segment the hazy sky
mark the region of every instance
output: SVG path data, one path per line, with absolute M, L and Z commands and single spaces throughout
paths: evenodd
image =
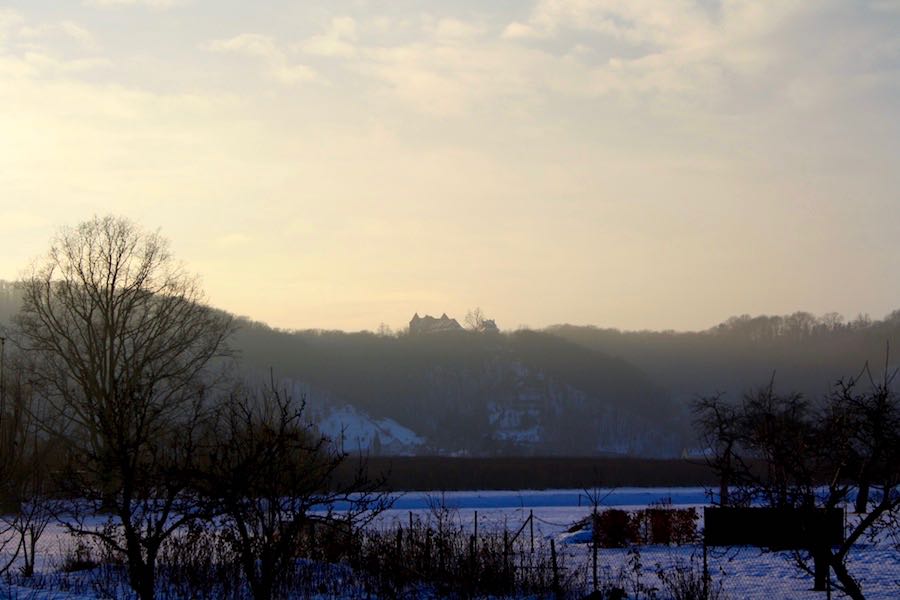
M 375 1 L 117 0 L 18 0 L 0 3 L 0 278 L 15 279 L 60 226 L 110 212 L 130 217 L 170 238 L 175 254 L 201 276 L 212 304 L 280 327 L 357 329 L 404 325 L 413 312 L 461 316 L 478 305 L 503 328 L 570 322 L 637 328 L 701 329 L 739 313 L 868 312 L 879 318 L 900 304 L 900 0 L 667 0 Z

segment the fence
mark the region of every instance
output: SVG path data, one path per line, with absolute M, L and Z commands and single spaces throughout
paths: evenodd
M 524 509 L 514 512 L 453 511 L 440 507 L 428 513 L 408 513 L 402 529 L 432 528 L 436 533 L 452 522 L 472 545 L 465 550 L 471 556 L 498 555 L 493 568 L 520 582 L 531 582 L 532 597 L 557 595 L 581 598 L 593 593 L 595 598 L 651 599 L 766 600 L 820 600 L 846 598 L 835 585 L 828 591 L 813 591 L 813 575 L 797 567 L 797 551 L 772 552 L 748 546 L 704 547 L 702 541 L 703 519 L 698 513 L 693 530 L 686 526 L 685 513 L 673 509 L 668 524 L 661 516 L 666 510 L 658 507 L 635 511 L 598 511 L 598 519 L 608 527 L 623 512 L 640 515 L 631 525 L 617 524 L 619 533 L 607 531 L 593 535 L 590 518 L 576 526 L 546 510 Z M 884 535 L 879 539 L 856 545 L 848 560 L 848 569 L 860 580 L 867 600 L 900 599 L 900 552 L 895 541 Z M 384 525 L 396 533 L 399 522 Z M 451 583 L 440 588 L 447 593 L 454 589 Z M 406 547 L 397 547 L 397 554 L 408 554 Z
M 845 597 L 833 575 L 824 580 L 820 589 L 815 589 L 815 562 L 806 550 L 771 551 L 749 545 L 708 546 L 703 542 L 706 523 L 698 518 L 694 536 L 668 536 L 668 543 L 646 535 L 647 513 L 653 514 L 654 509 L 632 511 L 629 515 L 644 515 L 644 534 L 636 527 L 622 528 L 622 511 L 611 510 L 600 513 L 592 520 L 602 528 L 613 525 L 612 532 L 599 531 L 589 538 L 587 552 L 600 555 L 583 561 L 590 565 L 591 590 L 615 590 L 622 597 L 656 599 L 708 599 L 822 600 Z M 900 552 L 896 541 L 884 530 L 880 536 L 855 545 L 846 562 L 847 569 L 860 583 L 867 600 L 900 598 Z M 768 533 L 785 544 L 789 536 L 799 531 L 816 539 L 836 543 L 835 523 L 840 526 L 840 515 L 817 515 L 824 518 L 813 530 L 784 520 L 777 521 L 779 527 Z M 759 540 L 760 532 L 749 532 Z M 672 515 L 671 522 L 681 521 Z
M 826 600 L 827 592 L 813 592 L 813 576 L 796 568 L 794 552 L 768 552 L 748 546 L 706 547 L 702 544 L 703 519 L 698 514 L 689 530 L 683 513 L 652 507 L 640 510 L 596 510 L 596 516 L 567 508 L 457 510 L 436 502 L 429 510 L 394 511 L 364 529 L 310 528 L 298 549 L 296 569 L 285 582 L 284 598 L 322 597 L 335 599 L 444 597 L 465 598 L 580 598 L 632 600 Z M 248 598 L 238 563 L 221 544 L 221 533 L 209 528 L 174 542 L 161 556 L 160 575 L 164 580 L 163 600 L 188 598 L 242 600 Z M 97 590 L 119 590 L 104 597 L 129 598 L 123 564 L 96 552 L 83 561 L 76 550 L 67 566 L 38 580 L 15 577 L 6 582 L 8 590 L 0 589 L 0 597 L 28 597 L 36 589 L 65 591 L 94 598 Z M 878 537 L 856 545 L 848 560 L 848 570 L 861 581 L 866 600 L 900 599 L 900 550 L 887 529 Z M 73 568 L 78 561 L 94 565 L 89 569 Z M 832 589 L 832 598 L 844 598 L 838 589 Z

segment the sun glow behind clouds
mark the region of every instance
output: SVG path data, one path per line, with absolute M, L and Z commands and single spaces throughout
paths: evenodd
M 265 4 L 163 0 L 95 0 L 63 7 L 17 2 L 0 11 L 0 212 L 7 250 L 0 259 L 0 277 L 14 278 L 58 226 L 110 211 L 128 215 L 172 238 L 174 251 L 203 276 L 213 304 L 285 327 L 375 328 L 380 321 L 399 326 L 415 311 L 460 315 L 480 304 L 505 327 L 567 321 L 633 327 L 703 328 L 732 314 L 802 310 L 886 313 L 900 296 L 900 222 L 893 218 L 900 175 L 898 12 L 889 3 L 698 1 L 539 0 L 515 9 L 435 1 L 404 7 L 350 2 Z

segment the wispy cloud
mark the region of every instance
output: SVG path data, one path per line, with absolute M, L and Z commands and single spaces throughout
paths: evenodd
M 29 21 L 22 14 L 8 10 L 0 10 L 0 71 L 8 76 L 23 77 L 39 75 L 70 74 L 81 73 L 111 66 L 112 62 L 104 56 L 98 56 L 94 53 L 99 47 L 93 34 L 86 28 L 73 21 L 67 20 L 56 22 Z M 60 42 L 75 41 L 75 52 L 59 52 Z
M 85 28 L 78 24 L 72 21 L 62 21 L 58 23 L 44 23 L 36 25 L 29 25 L 21 27 L 18 32 L 18 36 L 25 39 L 44 39 L 50 37 L 62 36 L 72 40 L 87 48 L 96 48 L 97 44 L 95 36 Z
M 384 85 L 381 92 L 390 94 L 417 110 L 442 116 L 466 114 L 469 109 L 486 101 L 506 102 L 512 99 L 531 103 L 541 96 L 554 95 L 589 98 L 616 95 L 628 103 L 641 96 L 641 101 L 670 106 L 674 103 L 700 104 L 708 107 L 733 100 L 735 94 L 745 94 L 747 87 L 763 89 L 779 71 L 769 72 L 773 65 L 783 65 L 792 49 L 782 33 L 812 8 L 794 0 L 764 5 L 743 0 L 730 1 L 713 11 L 691 0 L 660 4 L 649 0 L 538 0 L 526 21 L 513 21 L 491 28 L 482 22 L 451 18 L 424 17 L 420 39 L 398 44 L 369 44 L 360 39 L 353 48 L 353 67 Z
M 0 8 L 0 43 L 9 35 L 10 31 L 19 26 L 24 22 L 22 15 L 18 12 L 14 10 L 6 8 Z
M 443 17 L 435 20 L 427 22 L 424 28 L 426 32 L 443 41 L 460 40 L 471 40 L 486 33 L 487 29 L 482 23 L 476 22 L 450 17 Z
M 679 305 L 726 315 L 736 306 L 683 282 L 716 281 L 749 298 L 763 281 L 778 280 L 795 294 L 784 302 L 817 310 L 815 290 L 826 290 L 835 270 L 883 275 L 854 279 L 850 289 L 867 293 L 861 309 L 880 311 L 874 299 L 900 296 L 893 258 L 899 255 L 896 222 L 875 216 L 893 213 L 900 169 L 898 12 L 894 2 L 710 0 L 533 0 L 517 3 L 430 3 L 316 2 L 219 3 L 164 0 L 98 0 L 61 3 L 49 14 L 29 0 L 10 0 L 0 10 L 0 186 L 3 197 L 49 219 L 46 229 L 112 209 L 163 229 L 204 275 L 218 304 L 246 298 L 242 312 L 287 325 L 373 326 L 350 311 L 335 309 L 326 322 L 297 317 L 367 294 L 407 296 L 426 286 L 450 304 L 462 288 L 485 295 L 469 303 L 510 307 L 508 321 L 540 323 L 557 318 L 559 290 L 577 289 L 584 311 L 562 313 L 573 320 L 602 320 L 625 306 L 637 316 L 640 298 L 676 297 Z M 3 215 L 13 223 L 0 265 L 9 278 L 42 244 L 24 216 Z M 282 296 L 265 287 L 281 278 L 320 282 L 323 294 Z M 399 323 L 407 309 L 398 305 L 377 319 Z M 266 290 L 268 309 L 246 291 Z M 755 277 L 729 278 L 736 269 Z M 608 294 L 610 280 L 622 293 Z
M 310 66 L 299 63 L 292 63 L 284 50 L 282 50 L 272 37 L 254 33 L 245 33 L 226 39 L 213 41 L 206 46 L 209 50 L 215 52 L 240 54 L 258 59 L 263 63 L 265 72 L 269 77 L 283 84 L 294 84 L 314 81 L 318 79 L 316 71 Z
M 297 46 L 302 51 L 311 54 L 329 57 L 340 57 L 347 58 L 355 56 L 357 51 L 355 44 L 357 37 L 357 28 L 356 21 L 350 17 L 337 17 L 332 19 L 328 29 L 323 33 L 312 36 Z
M 86 6 L 90 6 L 104 8 L 109 8 L 131 6 L 144 6 L 156 9 L 166 9 L 185 4 L 190 0 L 82 0 Z

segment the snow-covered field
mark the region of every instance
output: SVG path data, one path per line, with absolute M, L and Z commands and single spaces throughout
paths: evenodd
M 535 537 L 554 537 L 567 556 L 570 568 L 580 569 L 586 578 L 590 577 L 590 553 L 586 534 L 567 534 L 571 525 L 587 517 L 593 509 L 584 490 L 551 490 L 546 491 L 487 491 L 432 493 L 409 493 L 399 497 L 391 510 L 382 515 L 376 526 L 386 527 L 407 522 L 411 514 L 413 518 L 435 519 L 441 508 L 466 529 L 472 530 L 477 513 L 479 531 L 507 528 L 515 532 L 533 512 Z M 768 600 L 821 599 L 826 594 L 812 591 L 812 577 L 800 573 L 794 565 L 789 553 L 772 553 L 748 547 L 744 548 L 710 548 L 708 552 L 709 572 L 714 582 L 720 582 L 727 597 L 736 600 L 743 598 L 764 598 Z M 601 580 L 613 580 L 634 575 L 635 561 L 640 560 L 642 577 L 650 588 L 659 586 L 655 573 L 659 568 L 670 569 L 677 565 L 688 566 L 693 560 L 699 570 L 702 563 L 702 545 L 676 547 L 642 546 L 638 555 L 627 550 L 600 549 L 598 561 Z M 859 544 L 850 559 L 851 572 L 859 575 L 867 599 L 900 600 L 900 552 L 890 539 L 884 538 Z M 601 508 L 641 509 L 652 503 L 667 500 L 675 507 L 697 507 L 700 518 L 698 526 L 702 528 L 702 508 L 709 502 L 704 488 L 621 488 L 613 490 L 600 490 Z M 831 597 L 840 598 L 844 596 L 835 591 Z
M 370 526 L 384 528 L 406 525 L 410 519 L 434 522 L 438 519 L 472 532 L 477 517 L 479 532 L 518 530 L 533 513 L 533 534 L 539 545 L 551 538 L 555 540 L 568 576 L 591 580 L 590 551 L 586 533 L 569 533 L 570 526 L 590 515 L 591 502 L 583 490 L 552 490 L 548 491 L 488 491 L 429 493 L 414 492 L 398 495 L 392 508 L 379 516 Z M 720 582 L 728 599 L 763 598 L 770 600 L 800 600 L 825 599 L 825 593 L 811 591 L 812 579 L 798 572 L 787 553 L 770 553 L 752 548 L 710 548 L 708 555 L 709 570 L 714 583 Z M 598 570 L 601 582 L 628 582 L 632 589 L 644 588 L 643 593 L 629 597 L 654 598 L 653 588 L 660 587 L 655 573 L 693 564 L 698 570 L 702 564 L 702 546 L 643 546 L 636 552 L 623 549 L 599 549 Z M 850 559 L 850 571 L 860 576 L 867 599 L 900 599 L 900 554 L 893 540 L 883 538 L 859 544 Z M 600 492 L 601 506 L 637 509 L 667 499 L 673 506 L 702 508 L 708 500 L 703 488 L 677 488 L 663 489 L 628 488 Z M 37 570 L 44 575 L 51 575 L 59 569 L 63 554 L 73 544 L 60 524 L 52 524 L 40 544 Z M 96 594 L 36 591 L 20 581 L 18 586 L 0 585 L 0 597 L 45 599 L 50 598 L 102 598 Z M 531 538 L 531 527 L 524 527 L 520 540 Z M 841 594 L 834 592 L 833 597 L 840 598 Z

